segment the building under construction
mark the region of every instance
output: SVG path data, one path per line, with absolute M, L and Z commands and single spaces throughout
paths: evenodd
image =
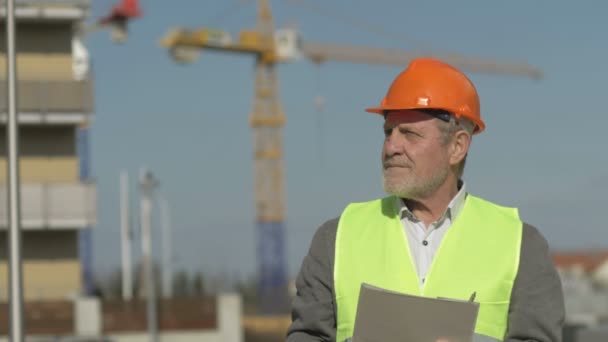
M 90 0 L 69 0 L 53 1 L 17 0 L 16 15 L 17 24 L 16 37 L 20 150 L 21 211 L 23 235 L 23 293 L 25 301 L 60 300 L 91 291 L 92 287 L 91 264 L 91 229 L 96 219 L 95 186 L 91 177 L 89 165 L 88 126 L 93 110 L 93 88 L 87 52 L 78 36 L 79 28 L 89 12 Z M 6 188 L 6 128 L 7 112 L 5 19 L 7 11 L 2 7 L 0 14 L 3 22 L 0 35 L 0 121 L 2 125 L 0 138 L 0 302 L 7 302 L 8 288 Z

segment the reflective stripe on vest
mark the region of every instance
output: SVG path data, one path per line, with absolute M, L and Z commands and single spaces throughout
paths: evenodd
M 472 342 L 495 342 L 502 341 L 485 335 L 475 334 L 473 337 L 473 338 Z M 352 338 L 349 338 L 343 341 L 344 342 L 352 342 Z
M 335 244 L 334 282 L 337 307 L 337 341 L 343 341 L 352 337 L 360 287 L 363 282 L 393 291 L 434 298 L 441 297 L 468 300 L 472 293 L 476 293 L 475 301 L 481 303 L 475 328 L 476 341 L 490 341 L 497 340 L 502 341 L 506 332 L 509 305 L 512 287 L 518 270 L 522 231 L 522 225 L 516 209 L 502 207 L 468 194 L 464 207 L 445 235 L 431 265 L 423 287 L 419 286 L 418 276 L 410 253 L 408 241 L 397 211 L 396 197 L 389 197 L 369 202 L 352 204 L 345 209 L 340 218 Z

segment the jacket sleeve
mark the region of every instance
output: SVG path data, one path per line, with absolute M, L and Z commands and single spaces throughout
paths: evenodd
M 336 329 L 336 323 L 333 281 L 333 272 L 335 241 L 338 219 L 334 219 L 327 222 L 320 227 L 313 238 L 308 254 L 304 259 L 296 281 L 297 292 L 292 304 L 292 323 L 287 333 L 287 342 L 335 341 Z
M 550 256 L 548 245 L 545 239 L 535 227 L 524 223 L 521 247 L 520 263 L 511 296 L 508 320 L 508 328 L 505 342 L 525 341 L 532 342 L 562 342 L 562 329 L 565 313 L 562 287 L 560 279 Z

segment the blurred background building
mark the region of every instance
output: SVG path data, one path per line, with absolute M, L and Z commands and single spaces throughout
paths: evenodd
M 580 250 L 582 251 L 558 252 L 553 255 L 553 259 L 558 269 L 562 283 L 565 298 L 566 316 L 564 332 L 564 342 L 606 341 L 608 337 L 608 250 Z
M 87 130 L 93 106 L 93 88 L 86 50 L 76 35 L 76 28 L 88 15 L 88 0 L 68 1 L 17 1 L 17 60 L 20 137 L 20 167 L 22 208 L 24 296 L 26 300 L 52 300 L 63 299 L 80 294 L 90 283 L 90 263 L 87 257 L 88 251 L 78 248 L 90 242 L 80 236 L 90 236 L 89 232 L 96 219 L 95 186 L 88 172 Z M 4 130 L 0 130 L 0 230 L 0 301 L 7 299 L 6 220 L 6 136 Z M 5 27 L 0 28 L 0 80 L 0 121 L 6 123 L 6 82 Z
M 22 211 L 24 312 L 25 330 L 29 338 L 41 341 L 106 341 L 139 341 L 148 339 L 146 295 L 127 301 L 108 293 L 105 297 L 93 279 L 92 260 L 92 228 L 96 222 L 96 187 L 91 172 L 89 128 L 93 113 L 93 80 L 88 52 L 83 43 L 86 36 L 104 25 L 111 26 L 113 41 L 123 41 L 126 37 L 126 22 L 123 11 L 132 9 L 136 1 L 125 0 L 114 6 L 110 14 L 93 24 L 86 24 L 91 4 L 91 0 L 16 0 L 17 36 L 18 113 L 20 140 L 20 171 Z M 201 292 L 189 291 L 158 302 L 158 328 L 155 338 L 190 341 L 242 341 L 240 296 L 226 295 L 204 298 Z M 6 132 L 0 129 L 0 339 L 4 342 L 8 327 L 8 286 L 6 188 Z M 5 26 L 1 26 L 0 34 L 0 123 L 5 124 L 7 119 L 6 58 Z M 6 18 L 5 8 L 0 8 L 0 17 Z M 118 238 L 116 245 L 107 248 L 119 250 Z

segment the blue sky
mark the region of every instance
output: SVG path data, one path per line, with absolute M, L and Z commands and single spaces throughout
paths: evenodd
M 311 0 L 271 1 L 277 26 L 295 25 L 305 41 L 456 53 L 501 60 L 525 61 L 542 69 L 547 77 L 540 81 L 504 76 L 469 74 L 478 89 L 487 130 L 474 139 L 464 176 L 471 192 L 504 205 L 519 207 L 523 219 L 539 228 L 554 249 L 608 248 L 605 213 L 608 169 L 605 136 L 608 119 L 607 111 L 608 48 L 606 42 L 608 2 L 602 1 L 495 1 Z M 93 168 L 98 184 L 98 224 L 94 231 L 95 263 L 98 273 L 119 265 L 119 171 L 129 170 L 133 182 L 141 165 L 146 165 L 162 180 L 161 192 L 171 202 L 176 267 L 213 273 L 250 274 L 255 271 L 252 142 L 248 122 L 253 90 L 253 57 L 203 51 L 199 61 L 189 66 L 175 65 L 158 41 L 170 27 L 217 27 L 233 33 L 255 25 L 255 1 L 142 0 L 145 15 L 131 26 L 127 44 L 113 46 L 106 32 L 95 33 L 86 42 L 92 56 L 95 76 L 96 107 L 92 141 Z M 326 220 L 337 216 L 348 203 L 383 196 L 379 158 L 383 136 L 380 118 L 363 112 L 364 107 L 377 105 L 400 68 L 332 62 L 318 67 L 304 60 L 278 67 L 282 104 L 288 119 L 284 131 L 287 211 L 286 216 L 288 268 L 295 275 L 317 227 Z M 97 18 L 109 10 L 112 1 L 94 1 L 92 15 Z M 383 29 L 382 35 L 345 23 L 355 21 Z M 317 94 L 326 98 L 326 108 L 319 113 L 312 103 Z M 313 4 L 334 15 L 320 15 L 298 3 Z M 222 15 L 236 3 L 242 3 L 236 11 Z

